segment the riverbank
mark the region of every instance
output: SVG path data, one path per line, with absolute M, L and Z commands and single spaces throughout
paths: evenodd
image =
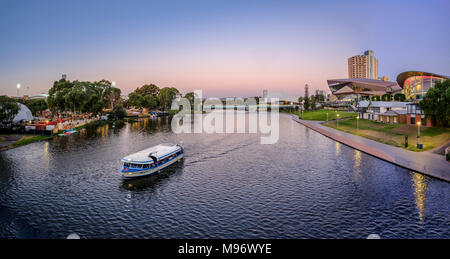
M 421 137 L 420 141 L 423 145 L 423 149 L 417 149 L 416 142 L 417 144 L 417 135 L 418 131 L 417 126 L 404 124 L 388 124 L 369 120 L 361 119 L 358 122 L 356 118 L 351 118 L 344 120 L 340 120 L 338 127 L 336 121 L 325 123 L 323 125 L 355 135 L 363 137 L 396 147 L 411 150 L 409 151 L 421 152 L 438 148 L 450 141 L 450 129 L 433 127 L 421 127 L 420 132 Z M 405 136 L 408 136 L 408 148 L 405 147 Z
M 20 135 L 14 134 L 4 135 L 0 137 L 4 140 L 0 142 L 0 152 L 8 150 L 19 147 L 33 143 L 52 139 L 54 137 L 59 135 L 56 135 L 65 131 L 62 130 L 52 135 Z M 96 127 L 114 123 L 119 124 L 124 122 L 123 120 L 119 121 L 94 120 L 93 120 L 92 121 L 82 124 L 76 127 L 70 128 L 73 130 L 80 130 L 87 127 Z
M 0 152 L 3 151 L 22 146 L 32 143 L 47 140 L 53 138 L 53 136 L 43 135 L 17 135 L 13 134 L 13 135 L 4 136 L 5 140 L 1 143 L 0 148 Z
M 429 152 L 415 152 L 381 143 L 373 140 L 358 136 L 338 130 L 322 125 L 323 122 L 319 121 L 308 121 L 299 119 L 298 116 L 290 115 L 293 120 L 313 130 L 334 140 L 368 154 L 410 170 L 450 182 L 450 162 L 445 161 L 445 157 L 440 155 Z

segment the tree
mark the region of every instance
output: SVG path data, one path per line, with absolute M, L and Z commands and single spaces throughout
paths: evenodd
M 49 96 L 47 99 L 47 107 L 53 112 L 60 112 L 71 111 L 76 112 L 81 111 L 89 113 L 98 114 L 102 112 L 104 108 L 113 108 L 116 104 L 120 102 L 120 96 L 121 92 L 120 89 L 113 87 L 110 81 L 102 79 L 102 80 L 93 82 L 85 81 L 74 81 L 72 82 L 65 79 L 63 79 L 54 82 L 53 86 L 49 91 Z
M 76 82 L 74 86 L 66 93 L 65 98 L 65 110 L 69 110 L 73 112 L 80 111 L 81 111 L 87 96 L 83 88 L 81 83 Z
M 145 95 L 143 98 L 141 105 L 146 108 L 151 109 L 155 109 L 158 105 L 157 97 L 156 97 L 152 95 Z
M 86 113 L 90 113 L 97 114 L 101 113 L 104 106 L 103 102 L 100 97 L 96 94 L 92 94 L 94 95 L 89 96 L 88 101 L 83 104 L 82 111 Z
M 133 92 L 128 95 L 128 99 L 126 103 L 128 107 L 129 106 L 142 107 L 142 106 L 144 102 L 144 97 L 141 95 L 134 92 Z
M 124 119 L 127 115 L 127 114 L 124 108 L 120 105 L 116 105 L 113 109 L 112 111 L 109 115 L 108 119 L 113 120 L 120 120 Z
M 62 79 L 58 81 L 55 81 L 52 88 L 48 91 L 49 96 L 47 99 L 47 104 L 49 108 L 52 112 L 61 112 L 66 110 L 65 97 L 66 95 L 74 85 L 73 83 L 65 79 Z
M 184 98 L 188 99 L 189 103 L 190 103 L 191 109 L 194 109 L 194 103 L 197 98 L 198 100 L 198 96 L 193 92 L 188 92 L 190 93 L 185 94 Z
M 396 93 L 394 96 L 394 100 L 397 101 L 404 102 L 406 100 L 406 96 L 404 94 L 400 93 Z
M 322 94 L 317 94 L 316 96 L 315 94 L 316 102 L 324 102 L 325 100 L 325 96 Z
M 420 107 L 424 112 L 426 116 L 431 118 L 434 122 L 440 122 L 444 126 L 450 125 L 450 79 L 448 79 L 443 82 L 437 81 L 433 87 L 429 89 L 423 99 L 419 104 Z
M 44 111 L 48 108 L 47 103 L 44 99 L 36 99 L 32 100 L 25 100 L 24 103 L 30 110 L 33 114 L 33 115 L 37 115 L 40 112 Z
M 382 101 L 392 101 L 392 95 L 387 93 L 387 94 L 382 95 L 381 98 Z
M 6 96 L 0 96 L 0 123 L 11 123 L 15 116 L 18 114 L 19 110 L 19 106 L 15 100 Z
M 121 93 L 121 91 L 119 88 L 111 87 L 108 91 L 107 95 L 108 101 L 108 103 L 112 109 L 121 101 L 120 97 Z
M 303 102 L 304 110 L 309 110 L 310 106 L 310 99 L 308 97 L 304 97 L 303 99 L 304 103 Z
M 158 95 L 158 99 L 161 107 L 164 111 L 168 110 L 171 108 L 172 102 L 180 93 L 179 92 L 176 88 L 164 87 L 166 88 L 161 89 Z
M 312 95 L 310 99 L 310 109 L 315 110 L 316 108 L 316 100 L 317 102 L 316 97 L 315 95 Z
M 157 97 L 160 91 L 160 88 L 157 86 L 153 84 L 146 84 L 142 86 L 141 87 L 136 89 L 135 92 L 135 93 L 139 94 L 143 96 L 150 95 L 156 97 Z

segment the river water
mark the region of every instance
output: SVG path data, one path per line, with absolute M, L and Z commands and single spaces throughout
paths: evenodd
M 56 137 L 52 140 L 28 145 L 0 153 L 0 238 L 64 238 L 74 232 L 82 238 L 365 238 L 370 234 L 377 234 L 384 238 L 450 238 L 450 184 L 406 170 L 340 144 L 296 123 L 286 116 L 280 116 L 280 140 L 275 145 L 261 145 L 259 134 L 175 134 L 171 132 L 169 118 L 141 121 L 114 128 L 108 125 L 92 129 L 86 129 L 68 137 Z M 120 174 L 121 157 L 163 142 L 184 141 L 186 156 L 183 162 L 156 175 L 136 180 L 123 181 Z

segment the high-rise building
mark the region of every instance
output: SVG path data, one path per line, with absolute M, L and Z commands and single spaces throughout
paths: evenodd
M 304 97 L 307 98 L 309 97 L 309 88 L 308 84 L 305 84 L 305 93 Z
M 268 96 L 268 90 L 264 89 L 266 90 L 263 90 L 263 98 L 267 98 Z
M 378 79 L 378 61 L 374 55 L 374 51 L 370 50 L 364 51 L 364 55 L 359 55 L 348 58 L 348 70 L 349 78 L 359 78 L 374 79 Z
M 319 96 L 320 95 L 326 97 L 326 92 L 323 90 L 316 90 L 316 94 L 314 95 Z

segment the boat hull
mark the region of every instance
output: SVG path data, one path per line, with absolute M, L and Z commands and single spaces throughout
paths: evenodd
M 184 153 L 179 155 L 175 157 L 154 168 L 153 168 L 146 170 L 127 172 L 122 172 L 122 177 L 125 179 L 133 179 L 147 176 L 158 173 L 160 171 L 170 166 L 184 158 Z

